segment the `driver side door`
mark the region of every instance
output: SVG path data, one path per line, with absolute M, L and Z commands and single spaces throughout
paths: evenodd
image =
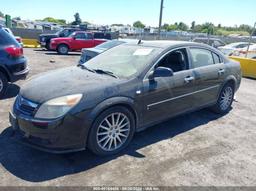
M 146 76 L 143 81 L 143 90 L 142 97 L 144 108 L 144 112 L 143 121 L 145 125 L 148 125 L 164 120 L 192 109 L 194 100 L 193 92 L 195 89 L 194 76 L 193 71 L 189 69 L 189 62 L 187 54 L 187 48 L 179 49 L 170 52 L 161 59 L 152 69 L 160 66 L 169 68 L 173 70 L 173 76 L 167 77 L 158 77 L 151 80 Z M 164 61 L 165 63 L 161 62 L 167 58 L 165 57 L 177 52 L 180 58 L 181 59 L 173 59 L 174 62 L 180 60 L 179 63 L 169 63 L 167 62 L 172 62 L 172 60 Z M 181 67 L 173 66 L 178 64 L 184 65 Z

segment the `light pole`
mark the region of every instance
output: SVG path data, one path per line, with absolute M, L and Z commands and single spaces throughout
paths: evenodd
M 164 0 L 161 0 L 160 11 L 159 23 L 158 34 L 158 39 L 160 39 L 160 35 L 161 31 L 162 21 L 163 7 Z
M 256 22 L 255 21 L 254 26 L 252 32 L 250 36 L 250 38 L 248 44 L 247 50 L 246 53 L 245 58 L 247 58 L 250 45 L 251 45 L 252 37 L 255 31 L 256 26 Z

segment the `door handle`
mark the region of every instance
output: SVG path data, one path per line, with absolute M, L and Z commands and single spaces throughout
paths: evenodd
M 220 69 L 218 72 L 219 75 L 223 75 L 225 73 L 225 69 Z
M 195 78 L 191 76 L 189 76 L 184 79 L 185 83 L 190 83 L 195 80 Z

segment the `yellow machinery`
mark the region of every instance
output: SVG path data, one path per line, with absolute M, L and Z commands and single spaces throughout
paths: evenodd
M 29 48 L 36 48 L 41 46 L 39 45 L 37 39 L 22 39 L 22 41 L 24 45 L 24 47 Z
M 248 77 L 256 79 L 256 59 L 252 59 L 240 57 L 231 56 L 230 58 L 239 62 L 240 62 L 242 71 L 243 77 Z

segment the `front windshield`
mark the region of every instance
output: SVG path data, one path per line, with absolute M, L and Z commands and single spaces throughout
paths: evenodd
M 113 40 L 112 41 L 108 41 L 97 46 L 97 48 L 104 49 L 109 49 L 124 43 L 123 41 Z
M 90 60 L 84 64 L 87 68 L 94 70 L 101 70 L 108 71 L 112 73 L 116 76 L 121 78 L 123 77 L 125 78 L 130 77 L 136 74 L 146 68 L 148 64 L 153 61 L 153 59 L 157 57 L 162 50 L 161 48 L 150 47 L 146 47 L 135 45 L 130 45 L 124 44 L 126 45 L 121 45 L 117 47 L 115 47 L 109 50 Z

